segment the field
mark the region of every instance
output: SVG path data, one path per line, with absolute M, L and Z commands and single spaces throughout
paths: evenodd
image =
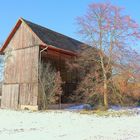
M 66 111 L 52 111 L 40 112 L 22 111 L 18 111 L 2 110 L 1 108 L 0 113 L 0 140 L 140 140 L 140 114 L 131 115 L 127 115 L 117 116 L 118 117 L 111 116 L 82 114 L 74 112 Z

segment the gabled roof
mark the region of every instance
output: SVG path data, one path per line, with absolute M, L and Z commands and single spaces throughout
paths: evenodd
M 75 53 L 80 50 L 81 46 L 82 46 L 85 44 L 81 42 L 64 35 L 63 35 L 59 33 L 46 28 L 31 22 L 24 19 L 20 18 L 12 31 L 2 47 L 0 51 L 2 52 L 4 51 L 6 47 L 9 43 L 11 39 L 14 35 L 17 30 L 21 24 L 22 22 L 26 24 L 39 39 L 41 40 L 42 44 L 39 45 L 48 45 L 59 50 L 59 49 L 62 50 Z

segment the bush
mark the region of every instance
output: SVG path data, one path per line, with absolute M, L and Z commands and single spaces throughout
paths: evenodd
M 47 105 L 51 104 L 55 104 L 60 102 L 62 101 L 59 101 L 61 97 L 62 91 L 62 80 L 60 74 L 60 72 L 55 70 L 56 69 L 52 67 L 50 63 L 42 63 L 40 66 L 39 72 L 39 76 L 40 90 L 40 104 L 41 108 L 46 109 L 47 107 Z

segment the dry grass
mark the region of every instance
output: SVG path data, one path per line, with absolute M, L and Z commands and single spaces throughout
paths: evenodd
M 79 112 L 81 113 L 79 114 L 83 114 L 94 115 L 101 117 L 99 116 L 104 117 L 114 117 L 129 116 L 134 116 L 138 114 L 139 112 L 132 110 L 134 111 L 130 110 L 125 110 L 115 111 L 111 110 L 107 111 L 98 110 L 86 111 L 88 110 L 84 110 Z

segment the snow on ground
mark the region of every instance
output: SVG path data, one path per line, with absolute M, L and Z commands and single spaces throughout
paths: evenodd
M 0 140 L 140 140 L 140 115 L 131 116 L 113 117 L 98 117 L 94 115 L 90 115 L 80 114 L 75 112 L 63 111 L 58 111 L 38 112 L 20 111 L 0 110 Z

